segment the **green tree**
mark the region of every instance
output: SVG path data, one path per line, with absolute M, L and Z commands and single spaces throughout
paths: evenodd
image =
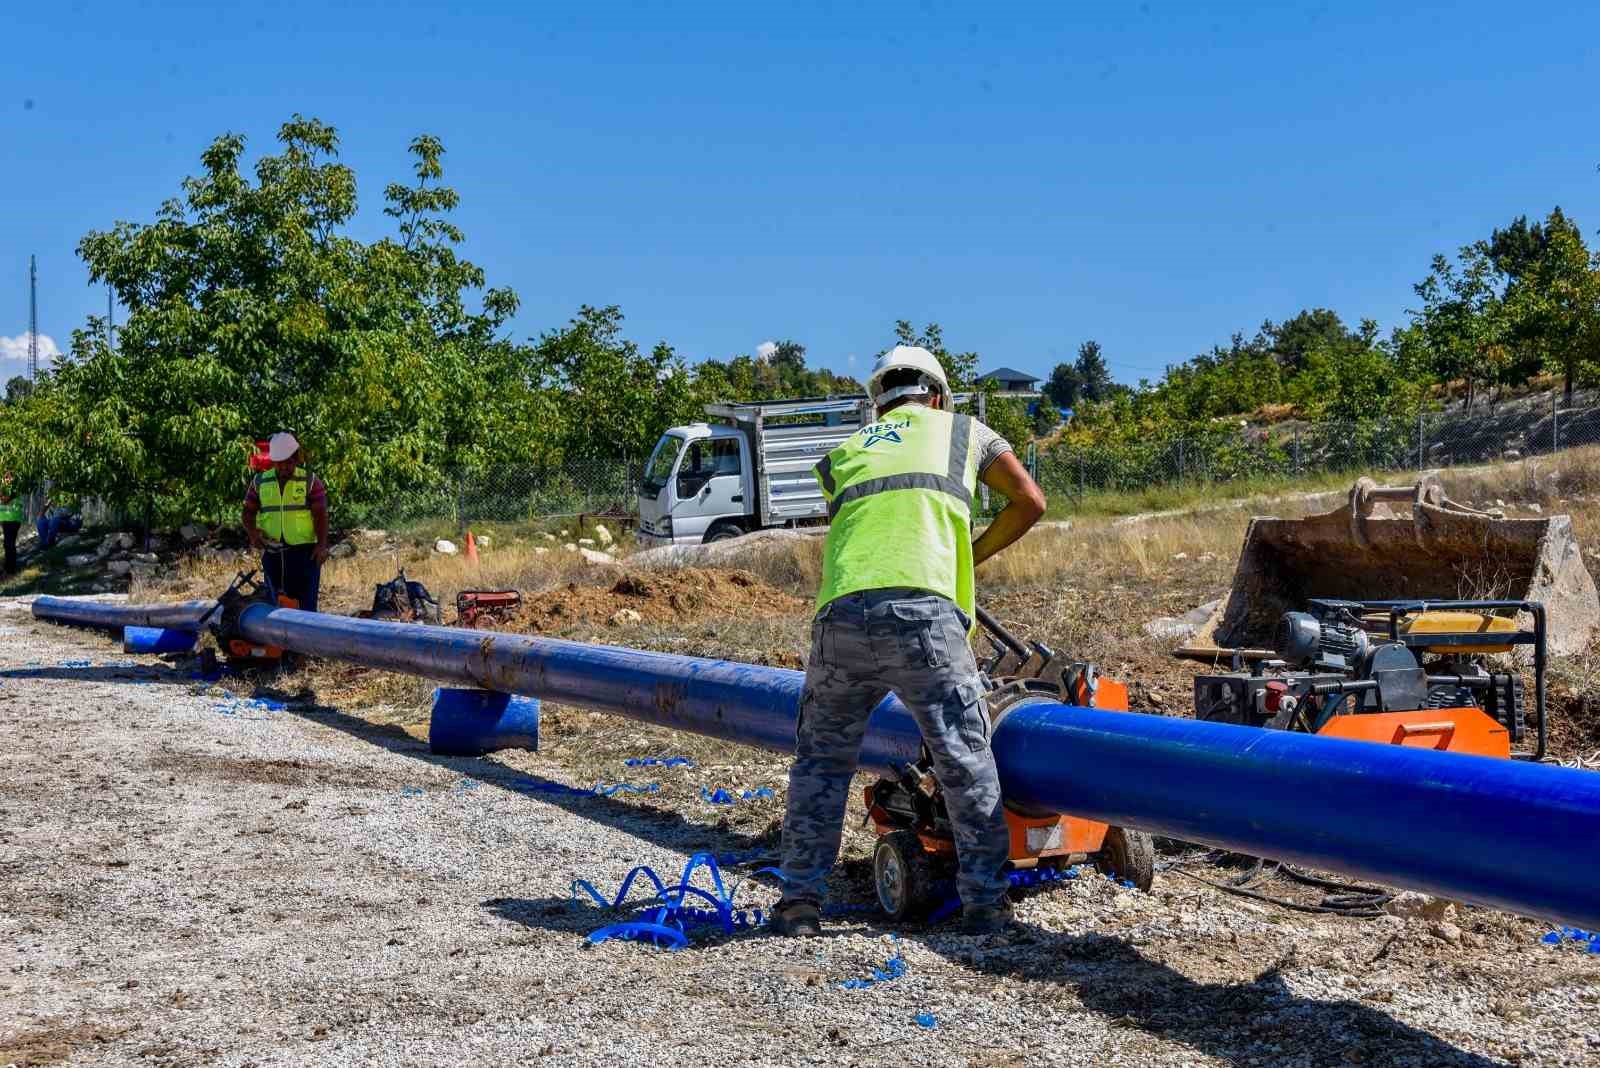
M 666 427 L 700 418 L 703 400 L 686 365 L 664 341 L 645 351 L 621 335 L 622 314 L 617 307 L 594 308 L 585 305 L 566 327 L 544 334 L 535 345 L 534 360 L 543 373 L 541 384 L 562 397 L 559 446 L 565 457 L 644 458 Z
M 1055 365 L 1043 391 L 1052 404 L 1058 407 L 1074 408 L 1078 405 L 1082 383 L 1074 363 L 1062 362 Z
M 1079 384 L 1079 390 L 1084 400 L 1093 403 L 1107 399 L 1111 394 L 1112 379 L 1098 341 L 1088 340 L 1081 344 L 1074 367 L 1074 372 Z
M 1575 381 L 1592 375 L 1600 339 L 1600 277 L 1579 229 L 1557 206 L 1542 224 L 1529 225 L 1520 217 L 1506 231 L 1496 231 L 1478 253 L 1497 265 L 1508 278 L 1503 302 L 1506 338 L 1526 355 L 1522 360 L 1508 359 L 1512 378 L 1523 379 L 1541 364 L 1562 376 L 1565 401 L 1570 404 Z
M 113 352 L 97 319 L 74 334 L 71 352 L 33 411 L 40 432 L 59 434 L 67 446 L 53 474 L 70 492 L 101 493 L 129 507 L 142 504 L 168 516 L 226 513 L 238 501 L 250 442 L 269 431 L 292 426 L 342 506 L 381 499 L 448 470 L 528 457 L 540 449 L 554 400 L 530 388 L 525 354 L 500 336 L 518 301 L 510 289 L 486 288 L 483 271 L 456 253 L 463 234 L 447 219 L 459 197 L 441 182 L 444 146 L 426 134 L 411 142 L 415 181 L 387 187 L 385 210 L 396 233 L 366 245 L 345 232 L 357 209 L 355 174 L 337 160 L 338 133 L 320 120 L 295 117 L 278 131 L 279 153 L 257 160 L 253 182 L 241 169 L 246 140 L 235 133 L 218 137 L 201 156 L 202 169 L 146 223 L 123 222 L 85 236 L 78 249 L 94 283 L 109 283 L 127 312 Z
M 946 348 L 939 323 L 928 323 L 919 334 L 910 321 L 901 320 L 896 323 L 895 333 L 898 344 L 925 348 L 939 359 L 953 390 L 959 392 L 973 390 L 978 373 L 979 355 L 975 352 L 954 353 Z
M 15 404 L 29 396 L 33 389 L 33 382 L 25 376 L 15 376 L 6 382 L 4 401 L 8 404 Z

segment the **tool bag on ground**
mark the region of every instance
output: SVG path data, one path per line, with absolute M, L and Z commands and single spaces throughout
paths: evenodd
M 405 621 L 439 624 L 442 618 L 440 604 L 420 582 L 407 579 L 402 568 L 393 580 L 376 586 L 371 610 L 361 613 L 361 617 L 382 620 Z

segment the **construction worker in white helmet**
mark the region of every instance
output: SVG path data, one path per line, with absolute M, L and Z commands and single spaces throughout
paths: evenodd
M 305 468 L 300 444 L 292 432 L 282 431 L 271 436 L 267 449 L 271 466 L 257 475 L 248 488 L 241 519 L 251 547 L 262 553 L 262 572 L 277 593 L 293 598 L 304 611 L 318 611 L 322 566 L 330 556 L 328 497 L 323 481 Z
M 1009 847 L 982 683 L 969 639 L 975 618 L 973 568 L 1020 538 L 1046 510 L 1044 495 L 1001 436 L 974 418 L 952 412 L 950 384 L 936 356 L 921 347 L 897 346 L 877 359 L 866 386 L 879 415 L 822 459 L 814 471 L 831 512 L 782 835 L 784 890 L 772 923 L 779 933 L 817 935 L 828 874 L 836 861 L 848 793 L 869 714 L 891 690 L 915 717 L 946 798 L 958 854 L 963 929 L 979 934 L 1000 932 L 1012 922 L 1005 873 Z M 971 534 L 971 504 L 979 482 L 1004 495 L 1009 503 L 975 542 Z

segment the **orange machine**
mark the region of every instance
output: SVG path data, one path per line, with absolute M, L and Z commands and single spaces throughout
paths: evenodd
M 955 856 L 954 838 L 940 789 L 925 751 L 917 764 L 904 767 L 898 777 L 881 779 L 865 788 L 864 798 L 870 821 L 879 838 L 873 857 L 874 883 L 880 906 L 894 920 L 917 919 L 936 906 Z M 1030 812 L 1008 805 L 1004 811 L 1011 838 L 1010 860 L 1013 870 L 1035 869 L 1046 875 L 1082 862 L 1093 862 L 1098 869 L 1148 891 L 1154 876 L 1154 845 L 1147 834 L 1070 815 Z M 1109 710 L 1128 711 L 1128 690 L 1124 683 L 1099 677 L 1094 665 L 1067 662 L 1041 643 L 1025 646 L 980 610 L 979 617 L 995 643 L 996 655 L 982 667 L 995 688 L 987 695 L 991 718 L 997 719 L 1021 700 L 1040 697 Z
M 1541 603 L 1516 601 L 1359 601 L 1312 599 L 1309 612 L 1289 612 L 1280 619 L 1274 642 L 1278 659 L 1260 661 L 1249 670 L 1195 678 L 1196 715 L 1199 719 L 1305 732 L 1325 736 L 1502 758 L 1511 757 L 1525 730 L 1525 702 L 1520 671 L 1488 659 L 1531 645 L 1535 687 L 1534 709 L 1538 730 L 1534 752 L 1519 754 L 1542 760 L 1545 750 L 1545 615 Z M 1532 621 L 1531 630 L 1520 627 L 1521 617 Z

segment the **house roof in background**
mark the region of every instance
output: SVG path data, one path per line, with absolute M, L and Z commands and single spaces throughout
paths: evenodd
M 1040 380 L 1040 376 L 1028 373 L 1012 368 L 1003 366 L 979 376 L 979 380 L 1027 381 L 1031 382 Z

